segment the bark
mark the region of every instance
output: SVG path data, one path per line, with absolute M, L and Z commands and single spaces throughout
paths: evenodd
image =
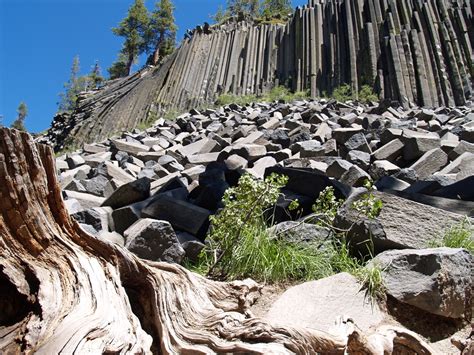
M 36 352 L 46 354 L 67 353 L 117 353 L 204 354 L 216 352 L 261 354 L 276 353 L 312 354 L 316 352 L 329 353 L 342 353 L 346 347 L 350 353 L 375 354 L 381 349 L 389 350 L 398 344 L 423 354 L 431 353 L 429 347 L 414 334 L 404 330 L 382 329 L 367 337 L 358 333 L 350 322 L 341 322 L 341 336 L 336 336 L 308 329 L 297 329 L 269 324 L 260 319 L 251 317 L 248 307 L 258 294 L 259 286 L 251 280 L 224 283 L 208 280 L 177 265 L 141 260 L 123 248 L 100 240 L 82 231 L 76 222 L 70 219 L 63 203 L 55 172 L 54 157 L 49 146 L 35 145 L 30 135 L 18 131 L 0 128 L 0 354 Z

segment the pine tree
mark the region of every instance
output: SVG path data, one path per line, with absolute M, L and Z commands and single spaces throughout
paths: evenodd
M 102 75 L 101 74 L 101 69 L 99 65 L 98 61 L 96 61 L 93 67 L 91 72 L 88 76 L 89 85 L 93 87 L 93 88 L 97 88 L 103 83 L 104 79 Z
M 285 18 L 288 14 L 292 12 L 292 6 L 290 0 L 263 0 L 262 9 L 262 16 L 268 19 L 277 18 Z
M 136 59 L 147 49 L 146 35 L 148 30 L 149 22 L 148 12 L 144 4 L 143 0 L 135 0 L 134 4 L 130 7 L 126 18 L 121 21 L 118 27 L 112 29 L 113 33 L 124 38 L 125 40 L 121 52 L 126 59 L 125 63 L 126 65 L 126 72 L 128 76 L 131 72 L 131 68 Z
M 174 13 L 174 6 L 170 0 L 160 0 L 155 3 L 155 8 L 151 15 L 149 28 L 147 36 L 147 44 L 153 51 L 151 64 L 156 65 L 160 58 L 170 54 L 174 50 L 175 44 L 177 27 L 175 23 Z
M 227 0 L 227 12 L 228 16 L 237 16 L 242 13 L 244 16 L 250 16 L 255 17 L 258 15 L 260 7 L 260 0 Z
M 18 107 L 17 111 L 18 115 L 14 122 L 11 124 L 11 128 L 13 128 L 22 131 L 26 131 L 26 129 L 24 125 L 24 122 L 28 114 L 28 109 L 25 103 L 21 102 Z
M 219 24 L 230 15 L 228 13 L 222 6 L 223 5 L 219 5 L 218 8 L 217 12 L 213 15 L 210 15 L 210 17 L 215 23 Z
M 67 83 L 64 84 L 65 92 L 60 94 L 59 111 L 68 112 L 73 111 L 76 105 L 77 97 L 80 92 L 85 90 L 87 82 L 86 82 L 85 78 L 79 76 L 80 66 L 79 56 L 75 56 L 72 64 L 70 77 Z
M 109 77 L 111 80 L 116 79 L 127 76 L 128 74 L 127 72 L 127 68 L 126 59 L 123 53 L 119 53 L 118 59 L 111 65 L 111 67 L 107 69 L 108 73 L 109 73 Z

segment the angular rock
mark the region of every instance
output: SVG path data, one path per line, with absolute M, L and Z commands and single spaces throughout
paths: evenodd
M 425 179 L 434 173 L 440 170 L 448 163 L 448 157 L 446 153 L 440 148 L 436 148 L 431 150 L 427 152 L 414 163 L 410 168 L 414 170 L 417 174 L 420 179 Z
M 378 255 L 372 262 L 382 269 L 383 280 L 388 294 L 400 302 L 409 304 L 432 314 L 450 318 L 461 318 L 470 315 L 471 312 L 474 282 L 473 265 L 473 257 L 469 252 L 463 249 L 439 248 L 435 249 L 409 250 L 391 250 Z
M 142 212 L 142 216 L 146 218 L 151 218 L 168 221 L 176 229 L 188 232 L 203 241 L 208 228 L 210 212 L 205 209 L 184 201 L 177 200 L 167 196 L 162 196 L 149 204 Z
M 363 186 L 366 181 L 371 179 L 370 175 L 359 167 L 355 165 L 352 165 L 341 177 L 339 181 L 349 186 L 354 187 L 358 187 Z
M 125 184 L 121 186 L 108 198 L 103 202 L 102 206 L 109 206 L 115 209 L 129 205 L 136 202 L 142 201 L 150 196 L 150 180 L 145 177 L 129 183 Z
M 141 219 L 131 226 L 124 232 L 125 240 L 125 247 L 138 256 L 144 259 L 155 261 L 164 261 L 177 263 L 181 263 L 185 254 L 184 250 L 181 246 L 171 225 L 165 221 L 149 219 Z

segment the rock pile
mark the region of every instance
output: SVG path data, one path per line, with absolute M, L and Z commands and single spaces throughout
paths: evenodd
M 473 216 L 474 212 L 473 188 L 474 156 L 474 112 L 467 108 L 429 110 L 423 109 L 402 110 L 389 107 L 367 107 L 330 101 L 302 101 L 291 103 L 262 103 L 241 107 L 234 104 L 214 110 L 200 112 L 193 110 L 178 117 L 173 121 L 161 119 L 144 131 L 136 130 L 97 144 L 86 144 L 80 152 L 68 154 L 57 159 L 57 166 L 65 196 L 73 214 L 81 222 L 110 237 L 112 231 L 123 236 L 132 225 L 143 217 L 169 221 L 178 234 L 178 239 L 194 247 L 204 240 L 208 225 L 208 217 L 220 207 L 224 191 L 230 186 L 235 186 L 241 174 L 247 172 L 259 178 L 274 171 L 289 176 L 290 181 L 283 191 L 290 200 L 297 198 L 306 213 L 311 212 L 311 205 L 326 186 L 335 186 L 338 195 L 346 197 L 368 179 L 374 180 L 379 190 L 392 193 L 380 195 L 386 207 L 373 225 L 353 226 L 353 237 L 365 238 L 367 229 L 371 231 L 378 251 L 400 247 L 420 247 L 441 228 L 460 220 L 456 213 Z M 288 202 L 282 199 L 277 206 L 276 218 L 279 222 L 288 218 Z M 342 228 L 354 222 L 349 214 L 341 213 L 338 220 Z M 407 198 L 420 203 L 407 202 Z
M 311 207 L 323 189 L 332 185 L 337 196 L 347 200 L 336 216 L 335 227 L 348 230 L 348 237 L 355 246 L 371 237 L 377 262 L 386 265 L 387 293 L 400 301 L 438 315 L 455 318 L 465 315 L 471 304 L 472 278 L 464 275 L 472 272 L 472 255 L 461 250 L 424 249 L 447 227 L 460 223 L 465 216 L 474 216 L 474 134 L 474 110 L 466 107 L 431 110 L 415 108 L 409 110 L 383 106 L 366 106 L 322 100 L 308 101 L 261 103 L 244 106 L 233 104 L 224 107 L 202 111 L 192 110 L 171 120 L 159 119 L 149 129 L 127 132 L 99 143 L 85 144 L 81 150 L 57 157 L 57 168 L 66 203 L 72 216 L 90 233 L 124 246 L 142 258 L 181 263 L 184 257 L 194 260 L 204 246 L 210 216 L 222 207 L 222 196 L 228 187 L 235 186 L 243 172 L 261 178 L 274 172 L 288 176 L 289 180 L 275 209 L 275 220 L 282 223 L 275 227 L 286 229 L 296 222 L 284 222 L 297 216 L 289 208 L 290 201 L 298 199 L 304 215 L 312 213 Z M 362 186 L 367 179 L 373 180 L 379 191 L 374 194 L 383 201 L 382 211 L 376 219 L 360 218 L 349 206 L 367 191 Z M 314 238 L 325 240 L 328 230 L 302 223 L 287 237 L 294 241 L 305 242 Z M 423 284 L 397 288 L 408 277 L 415 279 L 426 278 Z M 428 259 L 431 269 L 421 276 L 416 274 Z M 436 296 L 439 306 L 428 300 Z

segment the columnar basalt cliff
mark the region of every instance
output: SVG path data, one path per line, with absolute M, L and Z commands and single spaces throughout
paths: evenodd
M 469 0 L 350 0 L 310 0 L 305 8 L 298 8 L 286 25 L 232 20 L 222 25 L 198 27 L 182 43 L 180 47 L 157 68 L 148 67 L 127 78 L 112 82 L 98 92 L 81 100 L 72 116 L 57 116 L 46 138 L 60 150 L 65 142 L 78 144 L 103 139 L 113 131 L 132 128 L 166 109 L 186 109 L 212 102 L 221 94 L 262 94 L 276 85 L 284 85 L 295 91 L 308 90 L 312 96 L 330 95 L 334 89 L 345 83 L 350 85 L 354 94 L 364 85 L 371 86 L 381 99 L 396 101 L 405 107 L 411 104 L 430 107 L 463 105 L 472 98 L 474 67 L 473 45 L 474 33 L 472 6 Z

